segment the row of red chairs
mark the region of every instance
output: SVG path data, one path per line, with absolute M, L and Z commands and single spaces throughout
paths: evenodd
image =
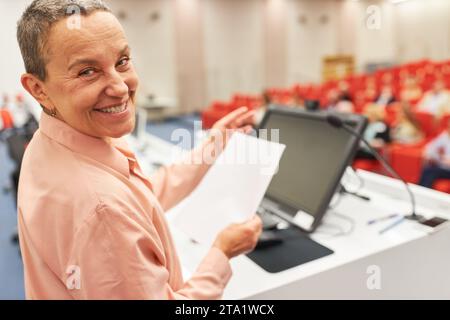
M 444 80 L 448 88 L 450 88 L 450 61 L 434 62 L 427 60 L 422 60 L 387 69 L 379 70 L 372 74 L 365 74 L 353 75 L 343 79 L 349 86 L 349 92 L 355 97 L 355 111 L 360 114 L 368 101 L 358 98 L 365 90 L 368 79 L 374 79 L 378 90 L 388 73 L 391 77 L 394 94 L 399 95 L 403 79 L 408 75 L 413 75 L 420 79 L 419 84 L 424 91 L 428 90 L 438 77 Z M 425 112 L 413 111 L 425 135 L 424 141 L 414 145 L 402 145 L 393 143 L 384 150 L 385 155 L 389 160 L 394 169 L 408 182 L 415 183 L 419 181 L 423 163 L 422 155 L 424 146 L 434 137 L 445 128 L 449 115 L 437 122 L 434 116 Z M 282 104 L 290 103 L 294 95 L 299 95 L 306 99 L 312 99 L 319 100 L 322 107 L 327 105 L 327 94 L 329 90 L 336 89 L 339 85 L 339 81 L 330 81 L 317 85 L 311 84 L 301 85 L 297 84 L 290 88 L 271 88 L 266 91 L 274 102 Z M 203 128 L 209 128 L 218 120 L 235 109 L 244 105 L 254 109 L 262 105 L 262 97 L 249 95 L 237 94 L 228 102 L 215 101 L 202 112 Z M 354 167 L 367 170 L 384 173 L 377 161 L 365 160 L 355 160 Z M 391 126 L 395 123 L 399 106 L 393 105 L 386 109 L 386 120 Z M 450 193 L 450 180 L 440 180 L 434 185 L 434 189 Z M 411 101 L 413 108 L 418 101 Z
M 13 128 L 14 124 L 12 116 L 7 108 L 0 108 L 0 118 L 2 122 L 2 129 L 8 129 Z
M 421 141 L 412 145 L 393 143 L 387 146 L 384 150 L 384 155 L 397 173 L 407 182 L 416 184 L 419 182 L 421 173 L 423 168 L 423 154 L 425 146 L 438 135 L 447 128 L 450 115 L 446 115 L 440 119 L 436 119 L 434 115 L 425 112 L 415 111 L 413 113 L 424 135 L 424 139 Z M 376 160 L 361 159 L 354 162 L 353 167 L 361 169 L 386 174 L 384 170 Z M 435 182 L 433 189 L 450 194 L 450 180 L 446 179 L 440 179 Z M 392 126 L 395 125 L 398 107 L 392 106 L 387 109 L 385 121 Z
M 400 100 L 400 94 L 403 87 L 404 80 L 408 75 L 412 75 L 418 79 L 418 84 L 422 91 L 426 91 L 430 90 L 437 79 L 442 79 L 446 87 L 450 89 L 450 60 L 437 63 L 427 60 L 423 60 L 418 62 L 396 67 L 389 69 L 379 70 L 372 74 L 362 74 L 349 76 L 340 80 L 333 80 L 317 85 L 310 84 L 304 85 L 297 84 L 290 88 L 272 88 L 269 92 L 274 101 L 278 103 L 288 103 L 296 95 L 309 99 L 320 100 L 322 106 L 328 105 L 327 96 L 329 91 L 338 88 L 340 82 L 345 82 L 348 86 L 348 91 L 353 97 L 358 110 L 359 105 L 367 103 L 371 98 L 365 98 L 365 90 L 370 80 L 374 82 L 377 93 L 381 90 L 386 74 L 391 76 L 390 84 L 393 90 L 395 97 Z M 411 101 L 413 104 L 418 102 L 417 101 Z

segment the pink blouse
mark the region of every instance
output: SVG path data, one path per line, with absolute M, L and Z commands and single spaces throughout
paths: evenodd
M 22 165 L 18 195 L 18 220 L 20 244 L 24 265 L 26 298 L 31 299 L 219 299 L 232 274 L 228 259 L 218 248 L 212 248 L 189 280 L 183 281 L 180 264 L 163 212 L 173 206 L 190 193 L 199 182 L 208 169 L 208 165 L 198 163 L 206 144 L 191 153 L 193 161 L 161 168 L 150 180 L 144 176 L 135 157 L 123 139 L 113 139 L 109 142 L 82 134 L 63 122 L 42 113 L 40 126 L 26 150 Z

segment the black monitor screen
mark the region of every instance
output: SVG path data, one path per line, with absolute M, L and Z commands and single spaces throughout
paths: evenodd
M 268 138 L 272 129 L 279 129 L 279 142 L 287 145 L 279 165 L 279 170 L 274 176 L 265 195 L 278 202 L 296 209 L 304 211 L 312 215 L 323 214 L 323 208 L 328 205 L 342 175 L 356 148 L 356 139 L 344 130 L 336 129 L 327 123 L 324 116 L 315 116 L 299 113 L 294 115 L 287 112 L 272 112 L 267 115 L 263 125 L 264 129 L 268 129 Z M 347 123 L 353 126 L 357 124 Z

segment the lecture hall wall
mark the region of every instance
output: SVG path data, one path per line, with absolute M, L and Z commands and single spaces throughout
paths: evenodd
M 395 5 L 386 0 L 153 0 L 106 0 L 122 22 L 133 50 L 133 58 L 141 79 L 140 97 L 149 94 L 175 98 L 184 112 L 202 109 L 213 99 L 228 99 L 235 92 L 257 93 L 267 86 L 287 86 L 297 82 L 318 82 L 321 78 L 321 61 L 323 56 L 337 54 L 354 54 L 356 61 L 357 69 L 362 71 L 368 63 L 397 63 L 424 58 L 440 60 L 450 58 L 450 0 L 411 0 Z M 12 94 L 20 90 L 19 78 L 23 68 L 15 37 L 16 22 L 29 0 L 0 0 L 1 24 L 0 31 L 3 57 L 0 61 L 1 72 L 0 91 Z M 379 29 L 369 29 L 367 25 L 370 14 L 367 10 L 372 5 L 377 5 L 380 18 Z

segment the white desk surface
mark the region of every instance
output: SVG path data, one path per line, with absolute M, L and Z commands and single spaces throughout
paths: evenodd
M 278 273 L 268 273 L 245 256 L 240 256 L 231 260 L 233 276 L 224 293 L 224 299 L 332 299 L 427 298 L 450 299 L 450 228 L 446 228 L 431 235 L 427 234 L 416 222 L 406 221 L 382 235 L 378 233 L 380 229 L 392 222 L 392 220 L 369 226 L 366 221 L 394 213 L 409 213 L 410 207 L 407 194 L 401 182 L 390 178 L 364 171 L 359 171 L 359 175 L 364 179 L 366 185 L 358 192 L 371 197 L 369 202 L 350 195 L 344 195 L 336 207 L 325 215 L 322 224 L 312 236 L 313 239 L 334 251 L 333 254 Z M 170 222 L 178 212 L 174 207 L 167 215 L 183 268 L 184 274 L 188 278 L 209 248 L 193 243 Z M 411 185 L 417 204 L 417 212 L 429 217 L 436 215 L 450 219 L 450 196 L 445 194 L 417 186 Z M 148 136 L 145 152 L 137 152 L 141 166 L 145 166 L 156 157 L 158 162 L 166 163 L 173 160 L 173 146 L 157 138 Z M 379 267 L 381 289 L 368 289 L 367 282 L 370 277 L 368 267 L 374 265 Z M 353 231 L 346 235 L 334 236 L 338 230 L 332 226 L 337 226 L 350 231 L 351 224 L 339 215 L 343 215 L 353 220 Z M 150 166 L 143 169 L 149 172 L 154 169 Z

